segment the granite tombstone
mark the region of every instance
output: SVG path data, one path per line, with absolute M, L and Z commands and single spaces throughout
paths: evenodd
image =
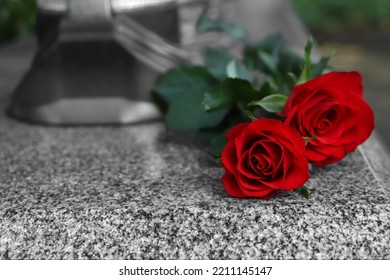
M 375 134 L 354 153 L 346 157 L 343 161 L 320 170 L 314 169 L 307 186 L 312 194 L 308 201 L 295 192 L 284 193 L 270 201 L 233 199 L 226 194 L 219 180 L 223 172 L 220 166 L 186 140 L 167 132 L 161 122 L 131 126 L 61 127 L 33 126 L 6 116 L 5 109 L 9 100 L 7 91 L 0 94 L 1 105 L 0 130 L 0 258 L 7 259 L 390 259 L 390 220 L 389 157 Z M 33 53 L 31 42 L 22 42 L 0 51 L 0 68 L 4 76 L 21 76 Z M 279 4 L 288 5 L 283 1 L 248 1 L 243 2 L 267 3 L 274 9 L 280 8 Z M 11 80 L 1 80 L 0 89 L 10 89 Z M 266 29 L 281 19 L 273 17 L 262 28 Z M 20 65 L 13 68 L 8 65 Z

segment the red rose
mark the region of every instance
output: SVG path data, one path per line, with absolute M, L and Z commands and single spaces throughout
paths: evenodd
M 339 161 L 348 153 L 354 151 L 358 145 L 364 142 L 370 135 L 374 127 L 374 118 L 373 111 L 363 98 L 363 92 L 362 79 L 359 73 L 355 72 L 331 72 L 294 87 L 281 115 L 286 117 L 285 123 L 293 127 L 304 137 L 318 136 L 315 140 L 309 141 L 305 154 L 308 160 L 318 166 L 322 166 Z
M 249 123 L 241 124 L 236 125 L 226 136 L 229 141 L 223 151 L 221 156 L 223 165 L 226 171 L 222 179 L 224 185 L 227 192 L 232 196 L 242 198 L 253 197 L 269 199 L 276 194 L 278 190 L 292 190 L 302 186 L 309 179 L 308 162 L 304 155 L 305 143 L 302 137 L 291 127 L 277 120 L 262 118 Z

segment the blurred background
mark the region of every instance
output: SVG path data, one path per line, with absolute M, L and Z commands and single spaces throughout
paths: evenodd
M 386 146 L 390 149 L 390 0 L 307 0 L 292 0 L 295 8 L 300 17 L 310 31 L 317 40 L 324 54 L 330 53 L 332 49 L 336 49 L 336 55 L 331 61 L 331 65 L 338 70 L 357 70 L 362 74 L 366 98 L 374 110 L 376 127 Z
M 390 113 L 390 0 L 307 0 L 291 0 L 299 16 L 316 39 L 323 53 L 327 54 L 336 49 L 336 55 L 330 64 L 338 70 L 356 70 L 362 73 L 366 90 L 364 95 L 375 111 L 377 129 L 388 147 L 390 147 Z M 16 43 L 33 32 L 36 14 L 34 0 L 0 0 L 0 48 L 6 48 L 11 44 Z
M 336 49 L 336 55 L 331 61 L 331 65 L 339 70 L 358 70 L 362 75 L 365 88 L 365 97 L 373 108 L 375 113 L 375 119 L 377 130 L 388 148 L 390 147 L 390 0 L 315 0 L 293 0 L 296 11 L 319 43 L 324 54 L 329 53 L 332 49 Z
M 35 1 L 33 0 L 0 0 L 0 44 L 12 40 L 19 38 L 28 34 L 33 30 L 35 21 L 36 14 Z

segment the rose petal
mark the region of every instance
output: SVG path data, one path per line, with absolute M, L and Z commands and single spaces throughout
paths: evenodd
M 273 190 L 273 191 L 268 194 L 268 195 L 264 196 L 260 197 L 265 200 L 269 200 L 278 194 L 278 190 Z
M 256 179 L 256 180 L 260 179 L 262 175 L 257 172 L 256 168 L 253 168 L 251 165 L 250 167 L 248 166 L 250 163 L 249 155 L 249 151 L 246 151 L 240 158 L 238 161 L 237 167 L 237 171 L 247 177 L 252 179 Z
M 222 161 L 225 168 L 226 172 L 223 178 L 223 182 L 228 193 L 237 197 L 241 196 L 249 197 L 270 198 L 276 194 L 278 189 L 292 190 L 303 185 L 308 180 L 308 163 L 304 155 L 305 147 L 305 142 L 300 134 L 293 128 L 277 120 L 269 119 L 260 119 L 254 121 L 243 129 L 240 134 L 234 137 L 228 144 L 222 154 Z
M 281 164 L 281 162 L 283 155 L 283 148 L 277 144 L 277 140 L 270 136 L 269 139 L 265 139 L 257 142 L 249 149 L 249 155 L 258 157 L 259 161 L 265 162 L 267 167 L 264 167 L 260 170 L 256 169 L 256 172 L 260 174 L 269 175 L 278 169 Z
M 283 129 L 284 125 L 281 121 L 272 119 L 262 118 L 263 119 L 258 119 L 249 124 L 249 126 L 245 130 L 245 132 L 235 139 L 237 139 L 237 150 L 238 154 L 242 154 L 246 150 L 250 148 L 253 144 L 261 140 L 265 139 L 269 139 L 270 137 L 275 138 L 275 134 L 279 134 L 276 132 Z
M 247 196 L 243 194 L 243 193 L 238 185 L 236 178 L 230 173 L 228 172 L 226 172 L 222 178 L 221 180 L 223 184 L 225 187 L 225 189 L 229 195 L 235 197 L 239 198 L 243 198 L 247 197 Z
M 305 106 L 305 102 L 312 99 L 313 96 L 316 95 L 318 90 L 329 91 L 335 90 L 335 91 L 339 92 L 339 98 L 348 98 L 345 100 L 348 100 L 350 94 L 355 95 L 362 96 L 363 94 L 362 77 L 358 72 L 354 71 L 352 72 L 331 72 L 312 79 L 305 83 L 295 86 L 286 103 L 282 113 L 280 115 L 284 117 L 287 117 L 293 107 L 297 105 L 301 107 Z M 344 93 L 340 95 L 340 89 Z
M 312 147 L 314 146 L 310 143 L 308 143 L 307 148 L 305 151 L 305 155 L 309 162 L 314 163 L 323 161 L 331 154 L 324 154 L 320 152 L 315 148 Z
M 342 159 L 347 153 L 352 151 L 369 137 L 374 127 L 374 116 L 372 110 L 365 100 L 362 98 L 363 94 L 362 77 L 358 72 L 330 72 L 300 85 L 295 86 L 284 107 L 282 115 L 286 117 L 285 123 L 296 129 L 304 136 L 318 136 L 317 139 L 310 141 L 306 148 L 305 154 L 309 160 L 317 165 L 323 165 L 326 163 L 332 163 Z
M 324 165 L 334 163 L 344 158 L 347 153 L 347 150 L 342 146 L 319 146 L 314 149 L 314 148 L 307 149 L 305 153 L 305 154 L 309 161 L 319 167 L 323 167 Z
M 286 171 L 284 183 L 281 189 L 286 190 L 292 190 L 298 188 L 302 186 L 306 183 L 309 178 L 308 163 L 305 157 L 298 151 L 294 151 L 294 147 L 290 151 L 294 156 L 295 157 L 291 157 L 292 161 L 290 168 Z
M 234 140 L 232 140 L 227 143 L 221 154 L 221 160 L 223 167 L 231 173 L 234 174 L 236 170 L 236 165 L 237 167 L 238 160 L 236 152 L 236 144 Z
M 281 134 L 285 136 L 282 138 L 280 138 L 280 141 L 286 141 L 296 148 L 297 149 L 304 152 L 306 144 L 302 136 L 302 135 L 299 134 L 297 130 L 296 130 L 290 126 L 286 125 L 284 125 L 283 128 L 284 133 Z M 288 138 L 286 138 L 286 135 L 288 135 Z
M 265 196 L 274 190 L 261 182 L 257 180 L 251 180 L 241 174 L 238 174 L 237 179 L 237 181 L 242 190 L 243 194 L 249 197 L 261 197 Z
M 241 134 L 242 132 L 250 123 L 240 123 L 233 127 L 225 136 L 228 140 L 231 140 L 235 138 Z
M 333 87 L 337 89 L 347 89 L 348 92 L 356 94 L 362 96 L 363 94 L 362 77 L 358 72 L 354 71 L 350 72 L 331 72 L 323 75 L 318 78 L 320 78 L 318 82 L 319 82 L 329 87 Z

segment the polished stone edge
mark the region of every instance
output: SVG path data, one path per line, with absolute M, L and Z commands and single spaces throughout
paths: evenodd
M 374 131 L 370 137 L 365 143 L 358 147 L 358 150 L 372 172 L 379 185 L 381 186 L 389 198 L 390 196 L 390 152 L 384 143 L 380 135 L 375 131 Z

